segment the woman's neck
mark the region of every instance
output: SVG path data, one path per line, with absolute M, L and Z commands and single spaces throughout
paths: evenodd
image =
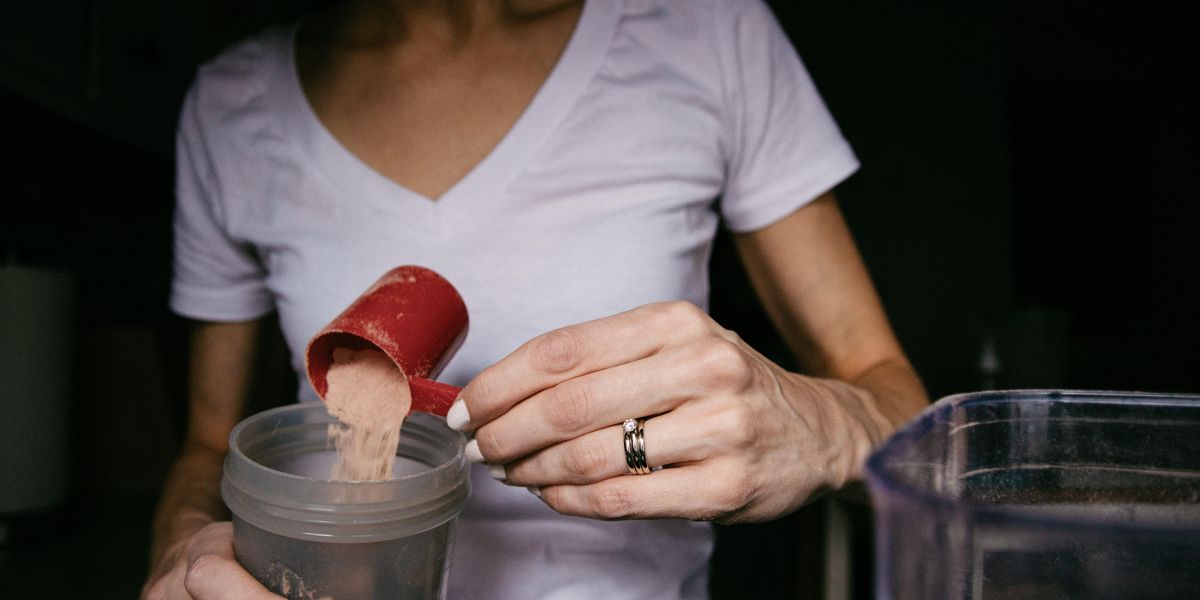
M 320 17 L 327 20 L 316 34 L 344 45 L 363 47 L 390 45 L 412 41 L 439 43 L 453 46 L 463 44 L 473 35 L 493 27 L 522 23 L 537 19 L 576 4 L 579 0 L 352 0 L 335 5 L 330 14 Z

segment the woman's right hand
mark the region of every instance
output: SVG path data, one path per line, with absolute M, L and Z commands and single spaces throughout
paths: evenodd
M 279 600 L 283 597 L 272 593 L 263 586 L 235 560 L 233 546 L 233 529 L 230 521 L 212 523 L 204 527 L 191 537 L 179 543 L 164 555 L 151 578 L 142 589 L 142 600 L 223 600 L 227 599 L 264 600 Z

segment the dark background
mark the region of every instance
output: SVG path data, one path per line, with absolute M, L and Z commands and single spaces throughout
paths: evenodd
M 1197 277 L 1194 208 L 1199 145 L 1195 4 L 1183 2 L 1124 4 L 1120 8 L 1065 0 L 988 2 L 772 3 L 865 167 L 838 190 L 843 207 L 901 340 L 934 398 L 993 386 L 1199 392 L 1200 355 L 1192 280 Z M 0 252 L 10 264 L 64 269 L 76 278 L 76 309 L 72 505 L 43 515 L 5 515 L 0 533 L 0 597 L 131 597 L 144 575 L 148 515 L 182 427 L 182 324 L 167 313 L 174 115 L 195 67 L 229 42 L 270 20 L 288 20 L 302 3 L 260 0 L 245 3 L 75 0 L 46 4 L 25 1 L 0 4 L 0 131 L 10 151 L 0 165 Z M 721 529 L 713 592 L 728 597 L 786 595 L 807 584 L 796 581 L 815 551 L 803 533 L 821 527 L 821 514 L 809 510 L 772 524 Z M 713 257 L 713 312 L 717 319 L 781 362 L 790 361 L 759 310 L 724 237 Z M 261 383 L 264 404 L 286 399 L 290 385 L 271 375 Z M 998 359 L 998 370 L 980 367 L 989 345 Z M 869 575 L 862 568 L 856 594 L 865 594 Z M 267 364 L 279 364 L 284 355 L 276 343 Z

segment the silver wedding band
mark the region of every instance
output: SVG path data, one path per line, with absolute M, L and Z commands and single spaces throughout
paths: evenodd
M 646 460 L 645 447 L 644 426 L 646 419 L 641 418 L 637 419 L 628 419 L 623 423 L 625 459 L 630 474 L 642 475 L 651 473 Z

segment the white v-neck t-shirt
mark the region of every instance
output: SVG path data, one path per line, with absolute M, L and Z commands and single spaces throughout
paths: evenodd
M 175 266 L 170 306 L 181 315 L 204 321 L 243 322 L 277 310 L 305 401 L 316 398 L 304 378 L 303 350 L 309 338 L 389 268 L 408 263 L 431 267 L 452 282 L 464 297 L 470 316 L 470 334 L 439 379 L 459 386 L 530 338 L 558 327 L 614 314 L 650 302 L 680 299 L 707 307 L 709 250 L 721 216 L 734 231 L 753 231 L 786 216 L 849 176 L 859 165 L 772 14 L 759 0 L 601 0 L 588 2 L 559 61 L 520 119 L 487 157 L 434 202 L 377 173 L 342 146 L 320 122 L 302 92 L 293 60 L 293 29 L 268 31 L 227 51 L 201 69 L 185 102 L 179 126 Z M 478 467 L 473 472 L 473 496 L 458 525 L 449 586 L 449 598 L 705 598 L 712 533 L 709 525 L 678 520 L 607 522 L 558 515 L 524 489 L 504 486 Z

